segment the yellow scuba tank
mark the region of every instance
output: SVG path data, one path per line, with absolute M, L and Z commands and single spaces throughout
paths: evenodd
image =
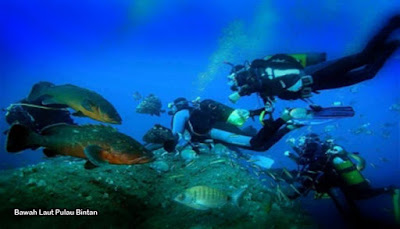
M 356 161 L 356 166 L 357 170 L 361 171 L 364 170 L 366 162 L 365 159 L 364 159 L 358 155 L 353 153 L 348 153 L 347 156 L 348 156 L 354 160 Z
M 344 161 L 342 163 L 336 164 L 334 162 L 334 167 L 345 183 L 350 186 L 355 185 L 361 184 L 362 183 L 367 182 L 361 173 L 354 164 L 349 158 L 342 158 Z
M 302 66 L 304 67 L 317 64 L 322 62 L 326 61 L 326 53 L 322 52 L 311 52 L 307 53 L 289 54 L 285 54 L 294 58 L 299 61 Z M 273 56 L 271 55 L 269 55 L 263 58 L 266 60 Z

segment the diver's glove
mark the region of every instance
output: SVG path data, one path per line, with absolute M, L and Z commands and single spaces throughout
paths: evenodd
M 176 150 L 180 152 L 182 150 L 189 144 L 189 141 L 184 138 L 185 137 L 180 136 L 180 137 L 175 148 Z
M 296 129 L 301 127 L 305 125 L 296 122 L 296 120 L 293 120 L 293 118 L 292 113 L 291 115 L 293 109 L 290 109 L 286 108 L 282 113 L 280 118 L 287 124 L 286 127 L 287 128 L 290 130 Z
M 248 110 L 242 109 L 235 109 L 229 116 L 227 122 L 236 126 L 242 126 L 250 116 L 250 112 Z
M 288 121 L 292 119 L 292 117 L 290 113 L 291 109 L 286 108 L 282 113 L 280 117 L 281 119 L 287 123 Z

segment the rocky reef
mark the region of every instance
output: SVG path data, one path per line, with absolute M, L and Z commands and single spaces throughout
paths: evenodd
M 0 213 L 3 219 L 1 224 L 5 228 L 45 228 L 59 226 L 77 228 L 209 228 L 312 228 L 316 227 L 305 212 L 301 210 L 299 203 L 282 200 L 276 196 L 273 189 L 266 187 L 260 183 L 256 176 L 250 175 L 246 169 L 238 165 L 229 155 L 229 150 L 226 155 L 208 154 L 200 154 L 192 160 L 183 160 L 180 156 L 167 153 L 161 149 L 154 152 L 158 159 L 154 162 L 142 165 L 119 166 L 115 165 L 110 165 L 90 170 L 84 169 L 84 160 L 67 157 L 57 157 L 32 166 L 0 172 Z M 198 185 L 203 185 L 219 189 L 229 194 L 240 188 L 247 187 L 240 201 L 240 207 L 229 204 L 221 208 L 204 211 L 193 209 L 172 200 L 176 195 L 186 189 Z M 37 211 L 37 216 L 14 216 L 15 209 Z M 98 215 L 76 215 L 78 211 L 87 213 L 88 209 Z M 58 215 L 39 215 L 48 212 L 58 210 Z M 65 215 L 69 212 L 75 215 Z

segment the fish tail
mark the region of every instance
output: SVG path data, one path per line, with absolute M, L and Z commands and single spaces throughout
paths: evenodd
M 8 132 L 6 143 L 6 150 L 9 152 L 14 153 L 19 152 L 26 149 L 35 149 L 39 147 L 40 146 L 39 144 L 41 136 L 28 128 L 28 127 L 18 124 L 14 124 L 10 129 Z
M 31 102 L 37 101 L 44 93 L 44 91 L 50 87 L 54 86 L 55 85 L 49 82 L 41 81 L 43 82 L 41 82 L 34 84 L 27 98 L 28 101 Z
M 241 188 L 237 190 L 232 194 L 231 198 L 234 205 L 238 207 L 240 206 L 239 203 L 240 199 L 247 187 L 243 187 L 245 188 Z

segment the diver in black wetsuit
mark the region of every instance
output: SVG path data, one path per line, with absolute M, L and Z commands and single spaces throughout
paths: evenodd
M 288 111 L 284 112 L 281 117 L 275 120 L 271 119 L 265 121 L 265 125 L 256 136 L 248 136 L 238 127 L 243 125 L 250 115 L 251 112 L 243 109 L 234 109 L 218 102 L 209 99 L 201 101 L 197 101 L 191 106 L 188 100 L 184 98 L 179 98 L 169 105 L 170 110 L 169 114 L 173 115 L 172 124 L 172 133 L 176 136 L 174 141 L 170 141 L 164 144 L 164 148 L 170 152 L 176 149 L 180 150 L 190 143 L 211 140 L 219 141 L 228 144 L 252 150 L 261 151 L 267 150 L 283 137 L 287 133 L 298 126 L 286 123 L 292 118 Z M 186 138 L 184 132 L 188 133 Z
M 307 195 L 310 190 L 316 191 L 317 197 L 327 193 L 331 197 L 338 209 L 346 219 L 354 223 L 358 223 L 361 218 L 360 211 L 355 201 L 358 200 L 372 198 L 379 195 L 386 194 L 398 195 L 398 190 L 392 186 L 381 188 L 372 188 L 370 184 L 360 172 L 365 166 L 365 161 L 356 153 L 349 153 L 341 146 L 334 144 L 333 140 L 322 141 L 317 134 L 308 134 L 301 140 L 299 145 L 291 145 L 296 154 L 285 152 L 285 154 L 299 165 L 297 180 L 300 184 L 295 193 L 288 196 L 289 198 L 294 199 L 303 195 Z M 356 160 L 355 164 L 351 159 Z
M 5 117 L 6 121 L 10 126 L 14 124 L 20 124 L 25 126 L 36 132 L 40 132 L 43 128 L 49 125 L 60 123 L 75 124 L 73 120 L 71 119 L 69 111 L 65 109 L 59 108 L 50 107 L 46 107 L 40 104 L 30 103 L 24 99 L 16 103 L 12 104 L 5 110 L 6 112 Z
M 304 68 L 297 60 L 290 56 L 282 54 L 275 55 L 266 60 L 260 59 L 256 59 L 248 66 L 240 65 L 234 66 L 229 77 L 231 88 L 235 92 L 229 96 L 231 102 L 236 102 L 240 97 L 258 93 L 267 105 L 271 106 L 275 100 L 275 96 L 285 100 L 306 99 L 312 96 L 312 92 L 316 93 L 320 90 L 338 88 L 355 84 L 373 78 L 381 68 L 385 62 L 400 45 L 400 40 L 387 41 L 392 32 L 400 28 L 400 15 L 396 15 L 372 38 L 364 49 L 360 53 L 338 59 L 339 60 L 329 61 L 316 66 L 312 66 Z

